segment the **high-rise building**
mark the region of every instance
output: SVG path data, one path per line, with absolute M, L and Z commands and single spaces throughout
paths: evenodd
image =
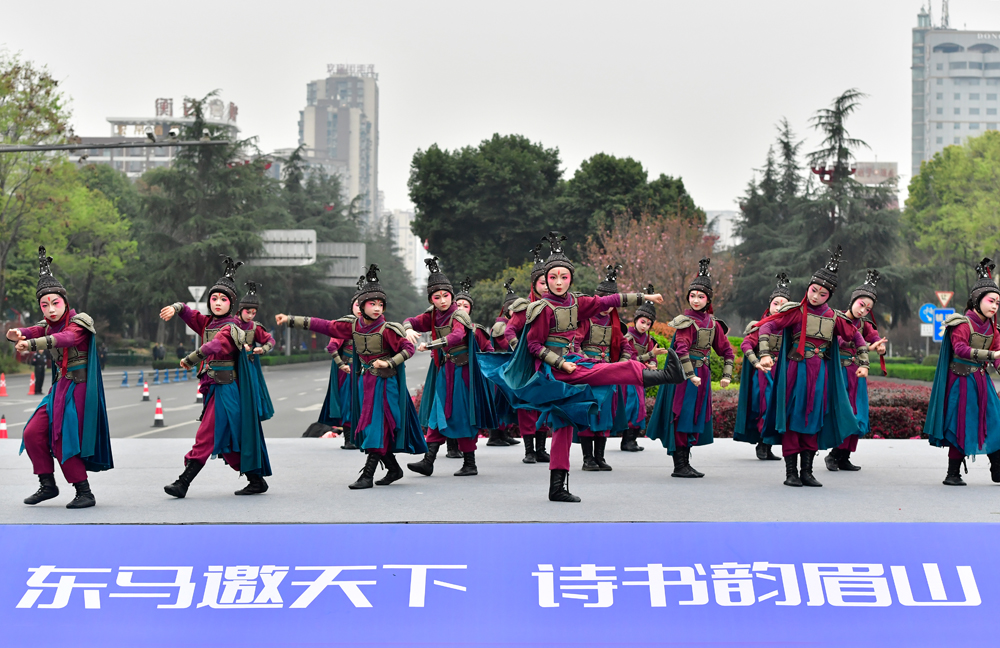
M 397 253 L 402 259 L 405 266 L 410 270 L 414 285 L 421 292 L 426 285 L 428 275 L 424 260 L 428 254 L 421 240 L 410 229 L 415 216 L 414 212 L 409 210 L 393 210 L 385 213 L 397 247 Z
M 940 25 L 933 25 L 929 9 L 922 9 L 918 16 L 918 25 L 913 30 L 912 55 L 912 175 L 918 175 L 922 163 L 947 146 L 961 144 L 966 139 L 997 128 L 1000 87 L 1000 31 L 972 31 L 951 29 L 948 24 L 947 3 L 945 1 Z
M 322 166 L 329 172 L 337 173 L 342 178 L 345 200 L 351 201 L 360 196 L 358 208 L 367 215 L 368 221 L 380 213 L 378 202 L 378 85 L 374 65 L 328 65 L 328 77 L 307 83 L 307 105 L 300 113 L 299 126 L 299 145 L 305 145 L 305 153 L 311 166 Z

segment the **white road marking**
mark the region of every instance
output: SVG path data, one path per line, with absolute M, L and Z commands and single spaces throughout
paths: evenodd
M 308 392 L 301 392 L 296 395 L 300 396 L 306 395 L 306 393 Z
M 158 428 L 154 428 L 148 431 L 124 437 L 129 439 L 136 438 L 140 438 L 146 436 L 189 425 L 199 423 L 196 419 L 191 421 Z
M 143 403 L 135 403 L 137 404 L 126 405 L 107 408 L 106 407 L 106 411 L 112 411 L 129 408 L 140 406 Z
M 317 382 L 321 382 L 328 381 L 328 378 L 319 378 L 312 381 Z
M 199 403 L 191 404 L 183 406 L 164 408 L 164 412 L 169 412 L 189 410 L 190 409 L 203 407 L 203 405 Z
M 282 397 L 278 398 L 278 401 L 282 401 L 287 399 L 289 397 Z
M 316 411 L 322 409 L 322 404 L 316 404 L 305 407 L 299 407 L 295 408 L 297 411 L 302 412 Z

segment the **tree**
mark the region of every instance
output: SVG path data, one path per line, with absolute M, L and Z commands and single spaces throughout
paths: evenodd
M 419 149 L 413 157 L 408 185 L 410 197 L 416 212 L 412 227 L 414 234 L 427 241 L 429 252 L 442 258 L 442 268 L 453 275 L 467 275 L 476 280 L 491 278 L 499 271 L 528 257 L 533 246 L 552 226 L 559 181 L 561 176 L 559 152 L 517 135 L 495 135 L 476 146 L 450 151 L 432 145 L 425 151 Z
M 904 215 L 908 238 L 918 264 L 933 281 L 929 288 L 940 290 L 949 289 L 960 295 L 966 295 L 977 278 L 973 266 L 985 256 L 994 257 L 1000 248 L 1000 132 L 988 131 L 981 136 L 969 139 L 963 146 L 950 146 L 922 164 L 920 173 L 911 180 Z
M 602 236 L 600 242 L 595 238 L 589 239 L 584 257 L 587 265 L 603 277 L 605 266 L 621 263 L 625 268 L 619 275 L 618 285 L 621 291 L 643 291 L 649 282 L 664 296 L 665 303 L 657 308 L 658 315 L 673 317 L 688 308 L 687 296 L 689 283 L 698 273 L 700 258 L 712 258 L 711 273 L 713 280 L 713 305 L 717 309 L 723 305 L 731 292 L 736 264 L 731 255 L 717 253 L 714 249 L 717 237 L 709 233 L 685 212 L 662 215 L 645 214 L 641 219 L 619 219 Z
M 69 114 L 56 80 L 45 67 L 38 67 L 0 51 L 0 142 L 4 145 L 36 145 L 61 143 L 67 134 Z M 41 152 L 0 153 L 0 305 L 7 306 L 7 273 L 11 253 L 17 251 L 26 231 L 33 229 L 50 195 L 45 188 L 59 160 Z

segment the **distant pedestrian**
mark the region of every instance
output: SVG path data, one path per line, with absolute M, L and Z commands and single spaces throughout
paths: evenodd
M 45 372 L 49 355 L 48 351 L 35 352 L 32 361 L 34 367 L 36 394 L 42 394 L 43 390 L 45 376 Z
M 100 367 L 103 372 L 106 362 L 106 358 L 108 350 L 105 344 L 102 344 L 98 349 L 97 354 Z
M 175 352 L 177 359 L 183 359 L 187 354 L 187 352 L 183 343 L 184 342 L 179 342 Z

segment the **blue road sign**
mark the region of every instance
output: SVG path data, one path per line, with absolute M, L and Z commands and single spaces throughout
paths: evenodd
M 936 342 L 942 342 L 944 336 L 945 328 L 944 323 L 947 317 L 955 313 L 955 309 L 949 308 L 934 308 L 934 319 L 933 323 L 934 327 L 934 331 L 933 340 Z
M 936 305 L 929 303 L 924 303 L 919 310 L 919 314 L 921 321 L 928 324 L 933 323 L 934 313 L 936 309 Z

